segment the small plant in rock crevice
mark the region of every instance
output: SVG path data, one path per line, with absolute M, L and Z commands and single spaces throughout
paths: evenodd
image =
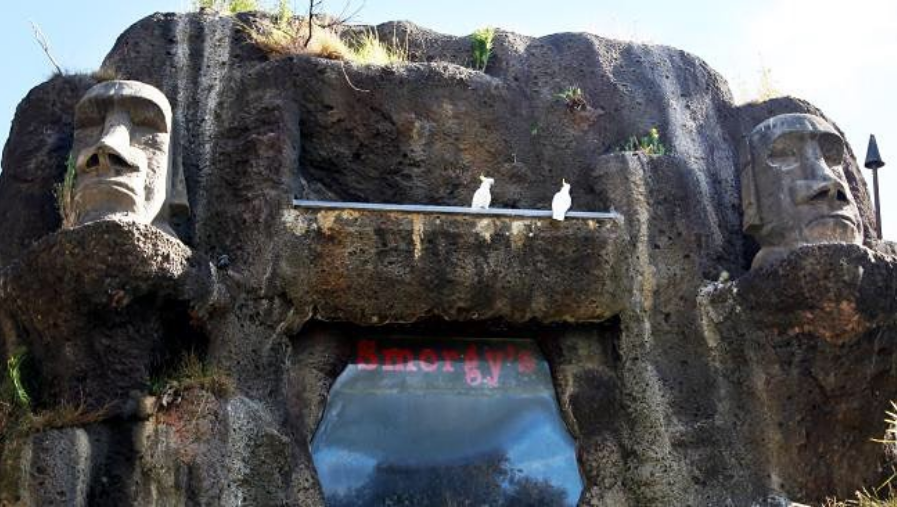
M 884 439 L 872 439 L 873 442 L 879 443 L 885 446 L 885 453 L 889 458 L 888 471 L 889 476 L 878 486 L 871 489 L 863 488 L 854 492 L 854 499 L 840 500 L 828 497 L 821 507 L 897 507 L 897 489 L 892 483 L 897 476 L 897 456 L 895 456 L 895 446 L 897 446 L 897 403 L 890 401 L 891 409 L 886 412 L 888 418 L 884 419 L 887 424 Z
M 150 381 L 150 393 L 160 397 L 159 403 L 163 407 L 178 403 L 184 392 L 193 389 L 198 389 L 206 391 L 220 398 L 226 398 L 232 396 L 235 390 L 234 384 L 231 378 L 216 368 L 204 363 L 197 354 L 191 352 L 183 355 L 175 369 L 160 377 L 155 378 Z
M 7 377 L 11 387 L 14 400 L 21 407 L 27 409 L 31 408 L 31 399 L 24 385 L 22 373 L 22 366 L 27 356 L 26 350 L 20 349 L 11 355 L 7 361 Z
M 582 89 L 578 86 L 569 86 L 555 96 L 563 100 L 564 100 L 568 111 L 573 112 L 586 110 L 589 107 Z
M 632 136 L 626 141 L 619 151 L 628 152 L 641 152 L 647 155 L 662 155 L 666 154 L 666 148 L 660 139 L 660 135 L 657 128 L 651 128 L 647 135 L 642 137 Z
M 492 53 L 494 36 L 495 36 L 495 28 L 491 27 L 486 27 L 474 31 L 471 36 L 473 61 L 475 70 L 485 71 Z
M 63 181 L 55 186 L 54 192 L 56 197 L 57 205 L 62 221 L 63 228 L 70 228 L 74 226 L 73 195 L 74 187 L 76 180 L 76 173 L 75 160 L 73 156 L 69 155 L 66 162 L 66 169 Z
M 105 420 L 108 415 L 108 406 L 98 409 L 90 409 L 85 402 L 73 403 L 64 401 L 56 406 L 37 409 L 34 408 L 35 402 L 28 390 L 34 388 L 33 379 L 26 378 L 31 369 L 25 367 L 29 356 L 24 349 L 18 349 L 7 358 L 5 371 L 0 380 L 0 443 L 21 438 L 30 434 L 53 429 L 82 426 Z

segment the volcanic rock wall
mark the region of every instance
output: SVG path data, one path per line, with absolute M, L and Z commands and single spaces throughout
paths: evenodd
M 178 242 L 149 227 L 102 223 L 61 232 L 52 189 L 64 173 L 74 104 L 94 81 L 81 76 L 58 76 L 32 90 L 19 107 L 3 159 L 0 236 L 0 352 L 27 347 L 44 379 L 37 397 L 48 408 L 78 396 L 89 408 L 107 408 L 107 418 L 83 427 L 46 431 L 4 446 L 0 500 L 25 505 L 78 504 L 322 505 L 308 446 L 331 385 L 351 354 L 353 329 L 396 326 L 424 333 L 447 325 L 487 332 L 512 329 L 537 335 L 551 365 L 563 416 L 578 445 L 585 486 L 580 505 L 748 505 L 780 497 L 810 501 L 872 483 L 880 449 L 867 441 L 884 431 L 879 421 L 894 388 L 894 258 L 857 246 L 814 247 L 771 272 L 745 273 L 756 247 L 742 235 L 739 190 L 740 148 L 746 133 L 764 118 L 786 112 L 822 113 L 794 98 L 736 107 L 722 78 L 695 56 L 667 47 L 616 41 L 587 34 L 557 34 L 536 39 L 499 31 L 486 73 L 469 69 L 469 39 L 437 34 L 407 23 L 382 24 L 380 33 L 408 40 L 413 63 L 386 67 L 355 65 L 299 55 L 271 61 L 239 28 L 250 18 L 198 14 L 148 16 L 124 32 L 102 65 L 122 78 L 143 81 L 162 89 L 174 107 L 174 166 L 184 180 L 188 205 L 177 226 Z M 465 206 L 482 172 L 494 178 L 493 207 L 546 209 L 562 177 L 572 182 L 574 210 L 615 211 L 621 219 L 601 224 L 499 218 L 293 210 L 292 199 Z M 179 351 L 193 349 L 234 379 L 235 393 L 220 397 L 196 390 L 165 411 L 140 408 L 150 378 Z M 642 134 L 656 126 L 669 154 L 656 156 L 616 152 L 629 136 Z M 844 169 L 869 234 L 874 230 L 866 188 L 851 153 Z M 590 107 L 570 112 L 555 94 L 571 85 L 581 86 Z

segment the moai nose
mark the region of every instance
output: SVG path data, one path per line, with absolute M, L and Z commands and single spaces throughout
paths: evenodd
M 81 170 L 103 174 L 115 174 L 136 169 L 135 164 L 131 163 L 125 155 L 130 147 L 130 136 L 127 118 L 116 115 L 107 120 L 103 134 L 99 141 L 88 149 L 82 151 L 77 160 L 76 167 Z
M 807 144 L 803 152 L 801 161 L 806 179 L 797 182 L 797 191 L 796 200 L 799 204 L 818 203 L 840 203 L 845 204 L 849 202 L 848 191 L 832 167 L 828 165 L 818 144 L 814 141 Z

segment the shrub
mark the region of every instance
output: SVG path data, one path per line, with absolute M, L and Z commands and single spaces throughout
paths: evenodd
M 570 86 L 554 96 L 565 101 L 568 111 L 572 112 L 585 110 L 589 107 L 581 88 L 577 86 Z
M 472 43 L 472 50 L 475 70 L 485 71 L 487 65 L 492 53 L 495 28 L 491 27 L 486 27 L 477 30 L 471 35 Z
M 631 152 L 642 152 L 648 155 L 664 155 L 666 152 L 666 148 L 660 140 L 660 135 L 657 128 L 651 128 L 648 134 L 640 138 L 636 136 L 631 136 L 621 148 L 620 151 Z

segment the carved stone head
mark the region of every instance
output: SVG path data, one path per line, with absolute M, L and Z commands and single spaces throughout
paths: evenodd
M 71 223 L 78 225 L 101 219 L 111 218 L 156 225 L 166 217 L 163 208 L 168 191 L 170 166 L 169 145 L 172 114 L 170 104 L 162 92 L 151 86 L 137 81 L 109 81 L 98 84 L 90 89 L 76 106 L 74 140 L 72 154 L 75 161 L 75 180 L 72 190 Z
M 857 206 L 847 184 L 841 167 L 845 151 L 844 142 L 833 126 L 820 117 L 806 114 L 783 114 L 766 120 L 754 128 L 748 138 L 750 162 L 742 171 L 742 204 L 744 213 L 743 230 L 754 237 L 762 248 L 751 264 L 754 268 L 775 261 L 801 245 L 839 242 L 860 244 L 863 237 L 862 224 Z

